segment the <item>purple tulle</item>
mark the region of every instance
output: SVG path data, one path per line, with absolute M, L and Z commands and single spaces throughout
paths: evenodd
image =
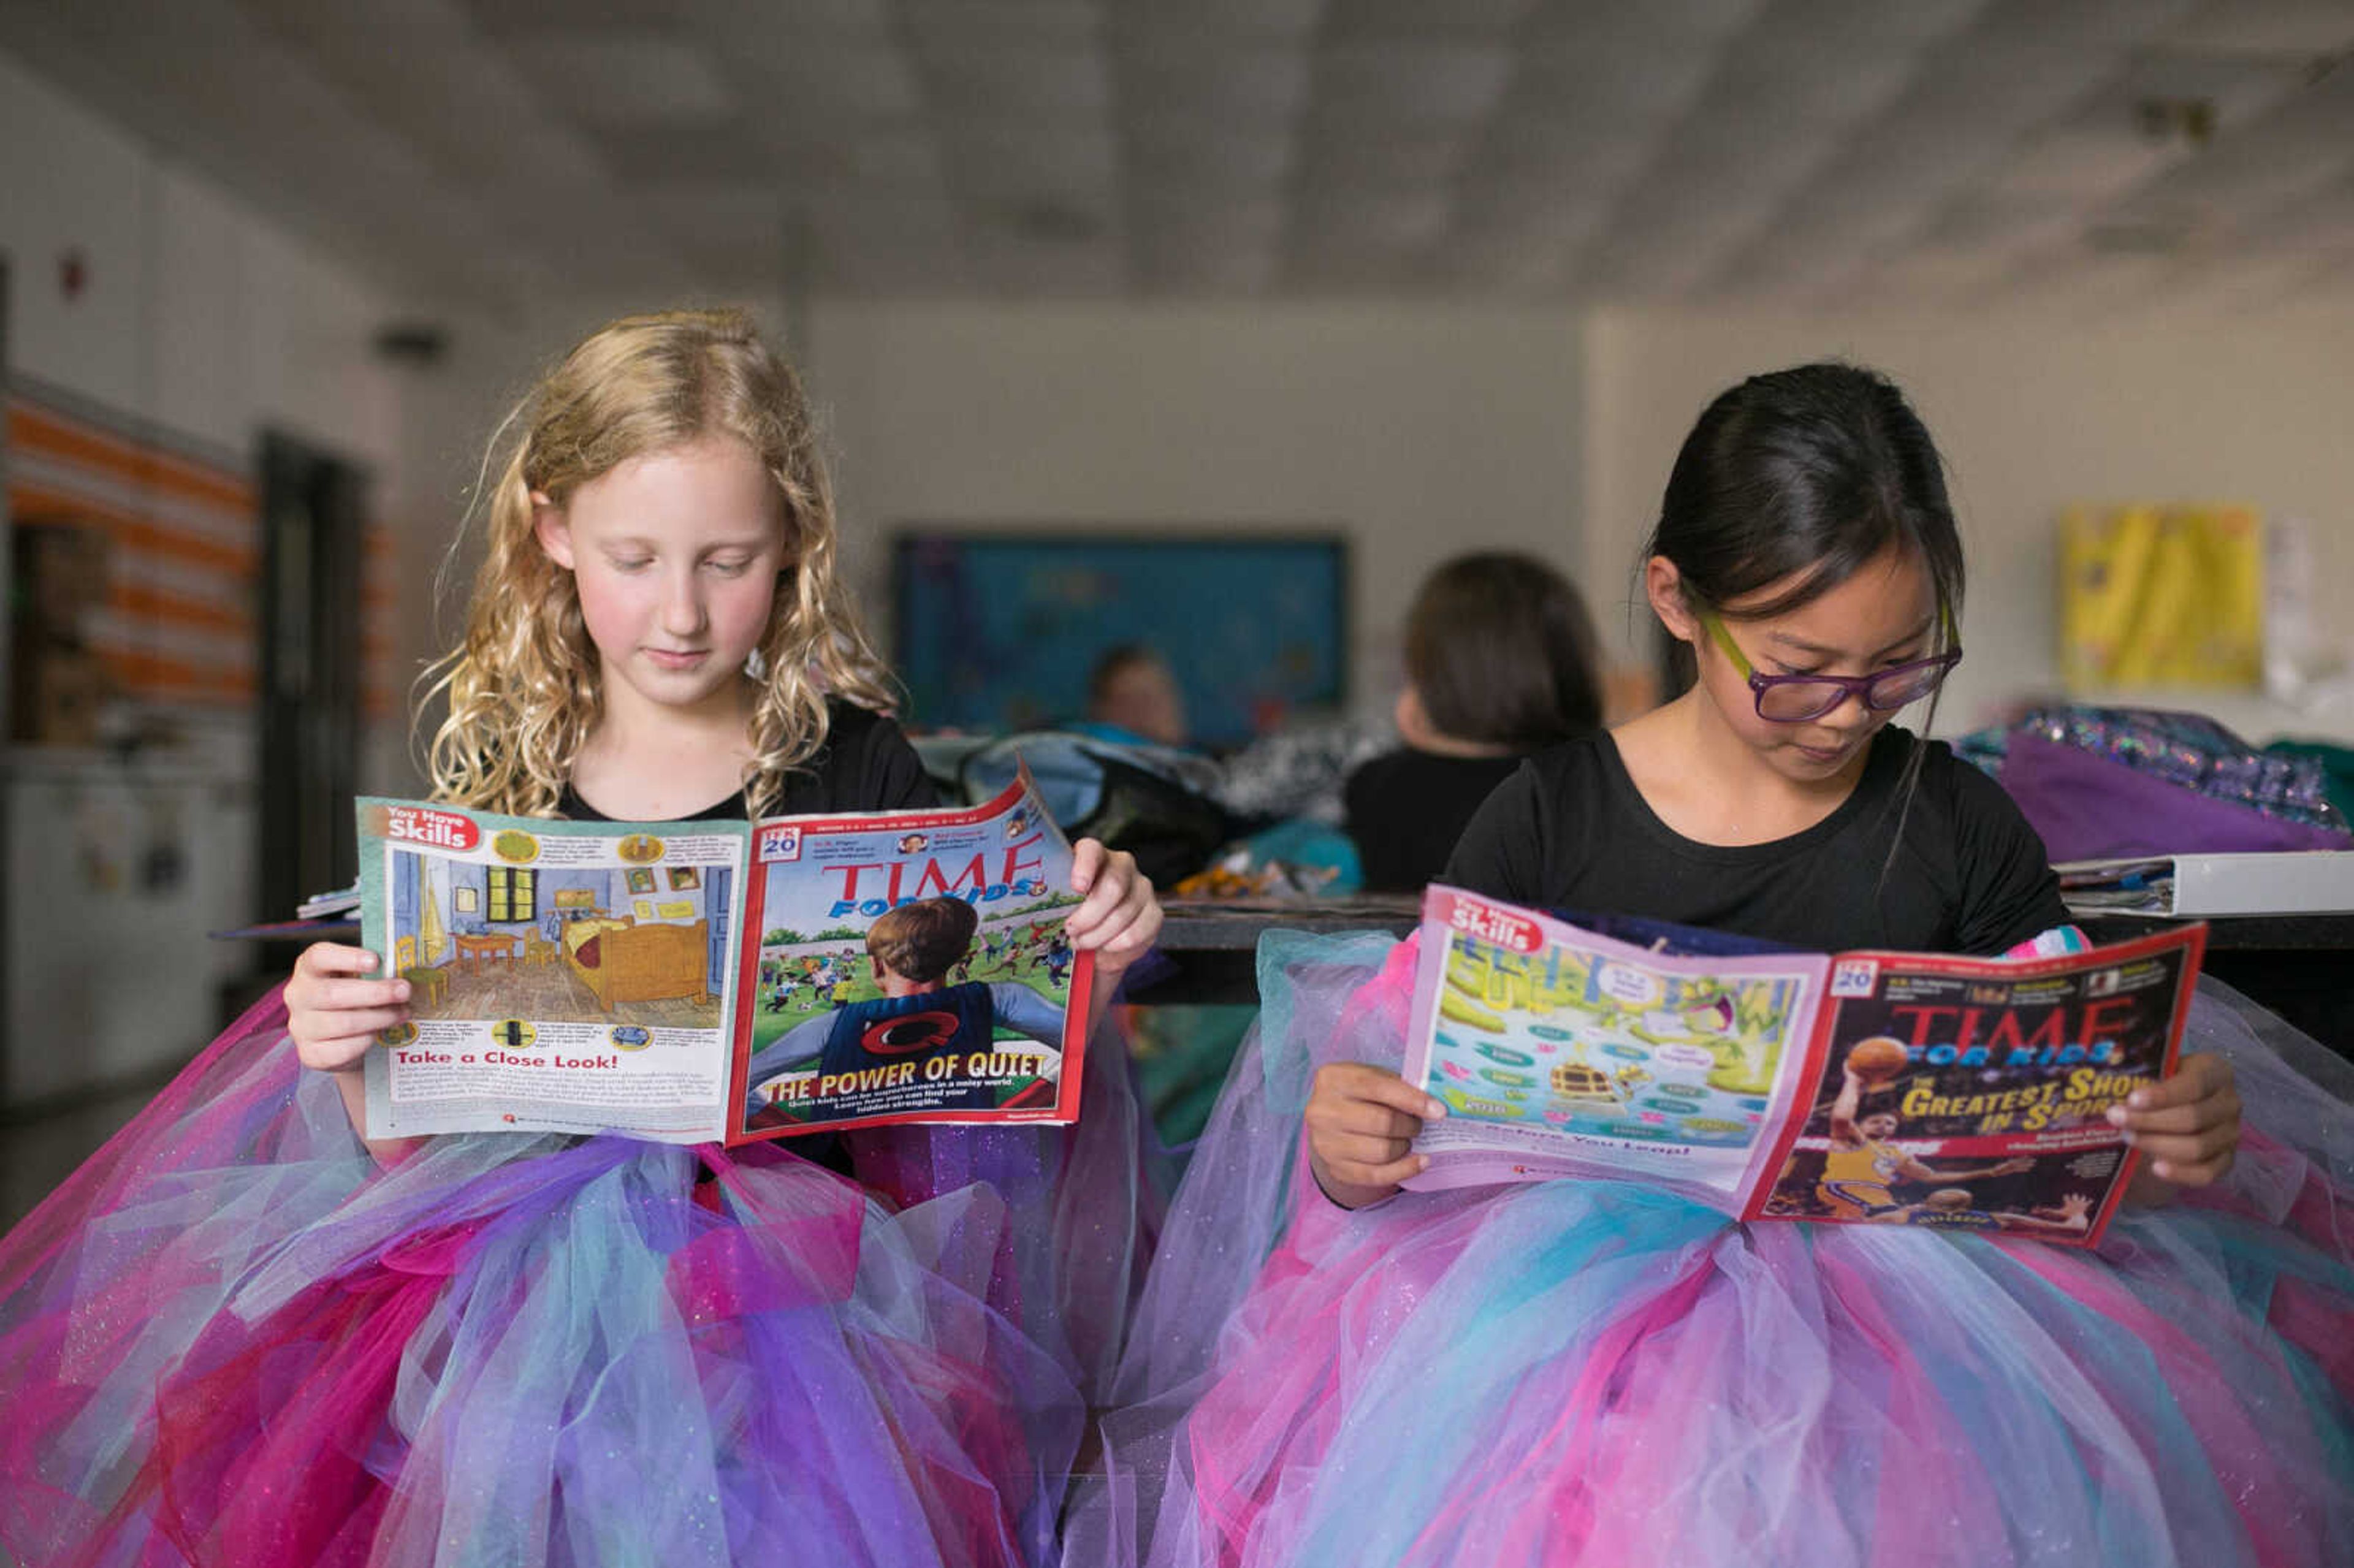
M 1077 1129 L 903 1129 L 864 1140 L 857 1158 L 889 1191 L 875 1193 L 770 1144 L 739 1151 L 514 1134 L 431 1139 L 398 1164 L 379 1169 L 352 1134 L 333 1084 L 297 1066 L 275 996 L 241 1019 L 0 1246 L 0 1374 L 13 1393 L 0 1434 L 0 1553 L 25 1563 L 444 1564 L 734 1563 L 787 1559 L 883 1564 L 1049 1564 L 1090 1383 L 1108 1368 L 1135 1271 L 1135 1118 L 1115 1042 L 1090 1053 L 1087 1110 Z

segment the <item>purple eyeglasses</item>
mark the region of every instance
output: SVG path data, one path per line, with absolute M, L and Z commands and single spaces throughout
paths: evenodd
M 1963 657 L 1959 648 L 1862 676 L 1815 674 L 1766 675 L 1756 672 L 1715 615 L 1702 609 L 1697 616 L 1750 687 L 1759 717 L 1776 723 L 1797 723 L 1819 718 L 1834 711 L 1851 695 L 1861 700 L 1869 710 L 1884 713 L 1899 709 L 1933 693 Z

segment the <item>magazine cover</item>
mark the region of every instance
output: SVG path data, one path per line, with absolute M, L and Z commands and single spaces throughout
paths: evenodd
M 2133 1154 L 2105 1114 L 2134 1090 L 2171 1072 L 2203 948 L 2204 927 L 2194 927 L 2062 959 L 2013 962 L 1889 954 L 1850 954 L 1835 960 L 1822 1027 L 1822 1062 L 1808 1110 L 1783 1135 L 1775 1181 L 1753 1200 L 1748 1216 L 1893 1224 L 2015 1234 L 2084 1245 L 2096 1239 L 2125 1192 Z
M 757 833 L 747 920 L 759 939 L 748 945 L 737 1033 L 748 1043 L 733 1082 L 734 1139 L 907 1121 L 1071 1120 L 1076 1117 L 1093 960 L 1071 948 L 1062 920 L 1080 900 L 1070 892 L 1071 848 L 1039 806 L 1026 775 L 988 808 L 895 816 L 885 825 L 856 816 L 764 822 Z
M 975 808 L 771 820 L 652 823 L 560 821 L 371 798 L 359 801 L 362 940 L 411 985 L 410 1020 L 387 1032 L 365 1066 L 370 1137 L 484 1130 L 621 1131 L 663 1141 L 736 1141 L 899 1120 L 1069 1120 L 1076 1117 L 1092 961 L 1066 940 L 1071 852 L 1023 775 L 991 802 Z
M 1746 1220 L 1791 1219 L 1998 1232 L 2080 1246 L 2096 1242 L 2131 1176 L 2133 1154 L 2105 1114 L 2135 1089 L 2172 1071 L 2205 937 L 2196 925 L 2069 957 L 2018 961 L 1887 953 L 1682 955 L 1620 941 L 1550 916 L 1440 885 L 1427 891 L 1405 1076 L 1449 1107 L 1414 1143 L 1433 1163 L 1406 1185 L 1422 1188 L 1569 1176 L 1644 1180 L 1686 1192 Z

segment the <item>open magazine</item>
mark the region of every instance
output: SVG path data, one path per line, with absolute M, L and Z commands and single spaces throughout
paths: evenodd
M 1072 853 L 1024 774 L 981 807 L 728 821 L 569 822 L 373 798 L 358 802 L 363 940 L 411 984 L 411 1021 L 387 1031 L 365 1065 L 369 1137 L 479 1130 L 620 1130 L 655 1140 L 739 1143 L 798 1133 L 906 1122 L 1071 1121 L 1076 1118 L 1093 960 L 1066 939 Z
M 1645 1180 L 1685 1192 L 1742 1218 L 1893 1224 L 2025 1235 L 2070 1245 L 2095 1244 L 2124 1192 L 2135 1158 L 2106 1110 L 2173 1068 L 2206 934 L 2198 925 L 2064 957 L 2014 961 L 1893 952 L 1801 953 L 1631 921 L 1640 940 L 1626 940 L 1459 890 L 1434 885 L 1426 893 L 1405 1076 L 1447 1105 L 1414 1142 L 1432 1164 L 1406 1185 L 1433 1188 L 1579 1175 Z M 1716 950 L 1678 952 L 1679 935 Z

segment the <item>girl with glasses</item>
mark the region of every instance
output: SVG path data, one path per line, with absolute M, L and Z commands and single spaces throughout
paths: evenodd
M 1644 916 L 1820 950 L 1873 948 L 1994 955 L 2076 942 L 2041 842 L 1997 782 L 1893 721 L 1900 708 L 1934 696 L 1962 654 L 1956 636 L 1965 584 L 1961 546 L 1938 455 L 1926 429 L 1893 384 L 1861 367 L 1824 363 L 1751 378 L 1712 401 L 1681 447 L 1640 572 L 1644 594 L 1670 636 L 1692 648 L 1697 678 L 1682 694 L 1627 725 L 1543 753 L 1493 793 L 1465 831 L 1441 880 L 1527 906 Z M 2194 1055 L 2132 1123 L 2147 1156 L 2142 1195 L 2211 1181 L 2230 1167 L 2239 1122 L 2229 1067 L 2214 1055 Z M 1333 1199 L 1352 1206 L 1384 1196 L 1410 1169 L 1398 1126 L 1372 1114 L 1417 1115 L 1402 1082 L 1364 1082 L 1383 1097 L 1361 1102 L 1354 1074 L 1331 1072 L 1310 1109 L 1317 1166 Z
M 1418 948 L 1371 935 L 1264 948 L 1262 1033 L 1238 1061 L 1165 1230 L 1123 1370 L 1129 1407 L 1107 1421 L 1109 1509 L 1080 1508 L 1069 1541 L 1101 1562 L 1091 1522 L 1133 1516 L 1155 1568 L 1219 1565 L 1955 1564 L 2354 1562 L 2354 1137 L 2345 1064 L 2221 991 L 2200 997 L 2180 1071 L 2121 1115 L 2157 1175 L 2094 1254 L 1928 1225 L 1743 1224 L 1639 1182 L 1578 1180 L 1400 1192 L 1420 1164 L 1408 1141 L 1439 1105 L 1398 1076 Z M 2068 919 L 2039 842 L 1995 784 L 1892 720 L 1934 691 L 1959 657 L 1963 557 L 1935 449 L 1895 387 L 1864 369 L 1822 364 L 1751 379 L 1717 398 L 1683 444 L 1641 572 L 1649 604 L 1697 662 L 1691 688 L 1643 717 L 1536 755 L 1490 797 L 1461 838 L 1445 880 L 1520 903 L 1670 920 L 1822 950 L 1870 946 L 1995 954 L 2032 947 Z M 2241 1087 L 2273 1137 L 2235 1166 Z

